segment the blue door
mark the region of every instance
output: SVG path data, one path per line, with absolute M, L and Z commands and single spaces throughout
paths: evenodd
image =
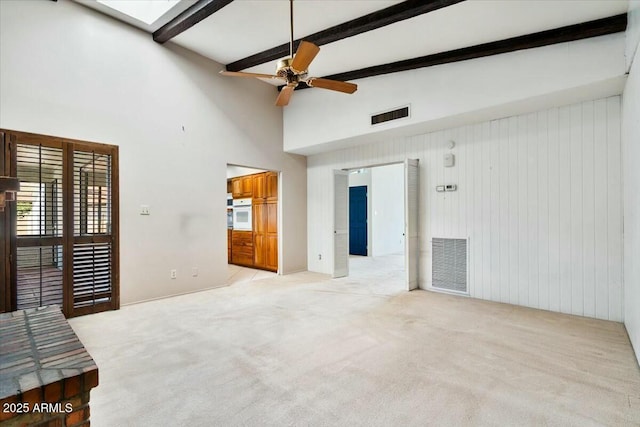
M 367 186 L 349 187 L 349 253 L 353 255 L 367 255 L 367 246 L 368 242 L 367 229 Z

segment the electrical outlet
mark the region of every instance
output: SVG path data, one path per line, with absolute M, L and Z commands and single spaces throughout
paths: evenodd
M 176 279 L 177 277 L 177 271 L 176 269 L 172 269 L 171 271 L 170 269 L 170 275 L 171 279 Z
M 150 215 L 149 205 L 141 205 L 140 214 L 141 215 Z
M 199 272 L 198 273 L 198 269 L 197 267 L 193 267 L 192 270 L 192 275 L 193 277 L 197 277 Z
M 318 260 L 322 260 L 322 255 L 320 254 L 318 254 Z

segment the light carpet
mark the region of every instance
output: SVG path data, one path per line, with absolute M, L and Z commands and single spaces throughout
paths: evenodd
M 324 275 L 305 273 L 238 282 L 228 287 L 130 306 L 114 311 L 72 319 L 70 323 L 99 366 L 100 384 L 91 394 L 91 423 L 93 427 L 132 426 L 634 426 L 640 425 L 640 373 L 625 331 L 621 324 L 424 291 L 403 292 L 400 266 L 383 281 L 365 265 L 359 276 L 333 280 Z M 376 262 L 367 257 L 360 262 Z

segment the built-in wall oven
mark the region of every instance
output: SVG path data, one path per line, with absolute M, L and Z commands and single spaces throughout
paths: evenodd
M 246 198 L 242 199 L 233 199 L 233 229 L 243 231 L 252 231 L 252 204 L 251 206 L 252 198 Z

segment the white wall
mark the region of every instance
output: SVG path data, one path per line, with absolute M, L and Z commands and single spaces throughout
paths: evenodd
M 640 31 L 640 20 L 630 20 L 628 30 L 630 36 L 628 40 L 629 45 L 636 44 L 628 47 L 627 52 L 635 52 L 635 58 L 628 58 L 632 65 L 623 95 L 622 112 L 622 131 L 624 186 L 624 269 L 625 325 L 640 363 L 640 261 L 640 206 L 640 140 L 640 62 L 637 49 Z M 635 2 L 635 12 L 637 17 L 640 11 L 639 2 Z
M 400 161 L 406 158 L 420 158 L 420 287 L 429 289 L 430 283 L 430 241 L 432 237 L 453 237 L 466 236 L 470 237 L 470 293 L 473 297 L 568 313 L 618 321 L 623 320 L 622 267 L 622 220 L 620 96 L 607 98 L 425 134 L 316 155 L 308 157 L 308 222 L 315 225 L 308 230 L 309 254 L 323 254 L 322 260 L 309 256 L 309 270 L 330 273 L 333 263 L 331 222 L 332 190 L 330 185 L 332 170 Z M 442 158 L 449 140 L 455 140 L 456 167 L 444 168 Z M 456 183 L 459 191 L 448 193 L 435 193 L 435 184 Z
M 371 168 L 372 178 L 371 202 L 372 206 L 372 229 L 371 242 L 372 256 L 379 256 L 404 252 L 404 164 L 394 164 Z
M 226 175 L 227 179 L 233 178 L 241 176 L 250 175 L 263 172 L 267 172 L 262 169 L 257 169 L 248 167 L 233 165 L 227 165 Z
M 349 173 L 349 187 L 365 186 L 370 187 L 371 185 L 371 170 L 367 168 L 363 168 L 361 173 Z
M 288 272 L 306 269 L 306 162 L 304 158 L 282 153 L 282 112 L 272 105 L 276 90 L 259 82 L 225 78 L 216 74 L 223 66 L 169 43 L 163 46 L 155 43 L 150 35 L 70 1 L 2 1 L 0 8 L 0 127 L 118 145 L 120 149 L 121 301 L 128 303 L 222 285 L 227 281 L 226 248 L 226 163 L 254 166 L 282 172 L 281 198 L 282 222 L 287 226 L 281 231 L 283 271 Z M 150 205 L 151 216 L 139 216 L 140 204 Z M 172 281 L 168 275 L 171 268 L 178 269 L 178 278 Z M 199 277 L 191 277 L 191 267 L 199 267 Z
M 514 108 L 529 111 L 620 94 L 624 84 L 625 63 L 624 54 L 625 49 L 624 32 L 610 35 L 515 52 L 357 80 L 359 88 L 355 94 L 347 95 L 315 89 L 300 91 L 292 102 L 292 108 L 284 110 L 284 147 L 286 151 L 302 153 L 317 153 L 319 149 L 347 148 L 345 144 L 366 141 L 395 129 L 411 131 L 403 135 L 413 135 L 493 118 L 519 114 Z M 411 104 L 411 118 L 374 126 L 370 126 L 370 114 L 395 108 Z M 484 110 L 491 110 L 491 116 L 485 116 Z M 530 108 L 537 103 L 542 106 Z M 313 121 L 306 120 L 311 116 Z
M 632 63 L 638 48 L 640 40 L 640 0 L 630 0 L 629 3 L 627 17 L 628 21 L 626 33 L 626 37 L 625 52 L 627 71 L 631 68 Z

